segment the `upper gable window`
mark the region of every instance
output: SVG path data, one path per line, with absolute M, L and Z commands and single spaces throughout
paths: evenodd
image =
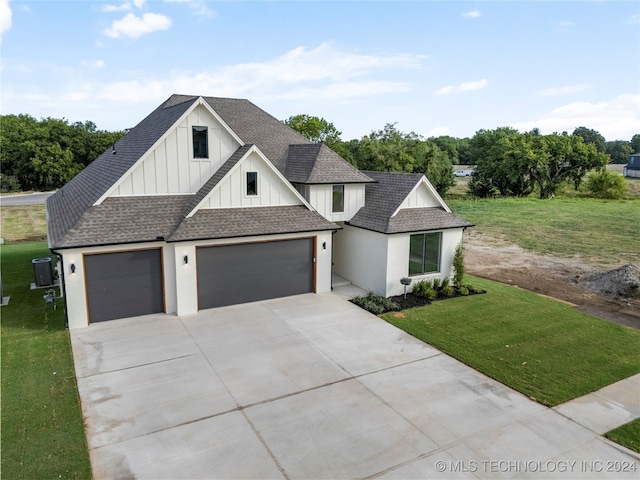
M 208 151 L 208 141 L 207 130 L 208 130 L 206 126 L 192 126 L 193 142 L 193 154 L 194 158 L 209 158 Z
M 258 196 L 258 172 L 246 172 L 246 196 Z
M 332 198 L 332 213 L 344 213 L 344 185 L 333 185 Z

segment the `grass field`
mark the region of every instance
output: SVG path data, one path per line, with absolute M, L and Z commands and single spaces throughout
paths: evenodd
M 41 240 L 46 239 L 46 218 L 44 205 L 25 205 L 23 206 L 3 206 L 0 210 L 0 217 L 1 225 L 0 236 L 7 242 L 11 242 L 33 240 Z
M 448 204 L 455 214 L 476 225 L 473 230 L 496 238 L 500 237 L 532 252 L 562 257 L 579 257 L 587 264 L 606 267 L 630 263 L 640 264 L 640 248 L 638 244 L 640 233 L 640 200 L 623 200 L 613 201 L 578 198 L 556 198 L 552 200 L 541 200 L 533 198 L 498 198 L 490 199 L 449 200 Z
M 31 259 L 50 255 L 45 241 L 2 245 L 0 257 L 4 294 L 11 297 L 9 305 L 1 307 L 1 356 L 2 368 L 1 391 L 1 456 L 2 478 L 15 479 L 75 478 L 80 479 L 92 478 L 82 416 L 80 409 L 68 331 L 64 327 L 62 300 L 58 301 L 57 310 L 43 302 L 43 289 L 29 290 L 33 278 Z
M 628 448 L 636 452 L 640 453 L 640 418 L 637 419 L 609 432 L 605 435 L 607 438 Z
M 640 341 L 640 331 L 598 319 L 580 312 L 565 304 L 544 298 L 534 293 L 507 285 L 471 277 L 471 284 L 487 290 L 488 294 L 457 298 L 402 312 L 384 314 L 381 318 L 508 386 L 547 406 L 554 406 L 640 372 L 640 357 L 637 352 Z

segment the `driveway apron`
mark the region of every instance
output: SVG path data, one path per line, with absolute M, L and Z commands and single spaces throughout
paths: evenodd
M 208 310 L 189 316 L 153 315 L 105 322 L 70 332 L 94 478 L 172 478 L 556 478 L 638 478 L 638 457 L 557 411 L 542 406 L 457 361 L 337 296 L 311 294 Z

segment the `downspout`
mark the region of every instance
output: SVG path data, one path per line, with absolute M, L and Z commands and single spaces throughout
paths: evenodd
M 51 252 L 58 257 L 58 262 L 60 266 L 59 271 L 60 281 L 60 285 L 63 301 L 64 318 L 65 322 L 65 328 L 69 329 L 68 315 L 67 310 L 66 291 L 64 262 L 63 261 L 63 256 L 54 249 L 50 249 Z

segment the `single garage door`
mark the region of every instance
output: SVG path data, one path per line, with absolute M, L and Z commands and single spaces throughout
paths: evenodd
M 203 309 L 313 292 L 314 288 L 314 238 L 208 247 L 197 247 L 198 308 Z
M 149 249 L 123 252 L 85 255 L 84 260 L 86 279 L 87 302 L 90 322 L 94 322 L 164 312 L 162 263 L 161 254 L 161 249 Z

